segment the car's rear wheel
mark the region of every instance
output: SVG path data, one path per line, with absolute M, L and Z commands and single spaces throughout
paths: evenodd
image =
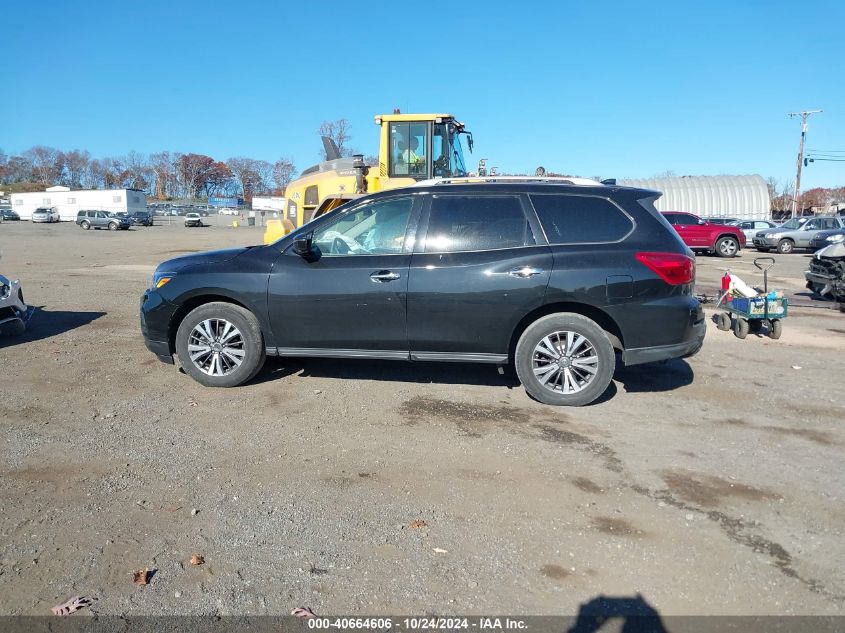
M 784 254 L 789 254 L 793 252 L 794 248 L 794 243 L 791 239 L 785 238 L 779 241 L 777 245 L 777 249 L 779 253 Z
M 189 313 L 180 323 L 176 336 L 176 351 L 183 368 L 190 376 L 203 385 L 215 387 L 234 387 L 246 382 L 255 376 L 263 365 L 265 358 L 264 342 L 258 320 L 251 312 L 240 306 L 223 302 L 214 302 L 200 306 Z
M 88 230 L 91 228 L 90 222 L 88 222 L 87 220 L 80 223 L 82 224 L 80 225 L 83 229 Z
M 570 313 L 558 313 L 539 318 L 522 333 L 515 350 L 515 366 L 517 375 L 528 393 L 542 403 L 560 406 L 582 406 L 592 402 L 604 393 L 610 383 L 615 367 L 615 356 L 613 348 L 607 335 L 595 322 L 581 315 Z
M 739 250 L 739 243 L 737 239 L 728 235 L 717 240 L 715 247 L 716 254 L 721 257 L 730 258 L 735 257 Z

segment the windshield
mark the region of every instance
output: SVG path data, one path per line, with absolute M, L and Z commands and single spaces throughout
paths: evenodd
M 445 177 L 466 176 L 467 173 L 459 134 L 456 127 L 453 123 L 434 124 L 433 137 L 433 177 Z
M 786 229 L 797 229 L 806 222 L 806 218 L 793 218 L 788 221 L 780 226 L 779 228 Z

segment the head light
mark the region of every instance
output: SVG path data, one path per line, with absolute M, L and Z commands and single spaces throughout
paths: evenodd
M 766 233 L 765 236 L 765 238 L 771 239 L 775 237 L 777 235 L 774 233 Z
M 152 280 L 151 289 L 158 289 L 162 287 L 168 283 L 175 275 L 175 273 L 162 272 L 156 271 L 153 276 Z
M 837 243 L 842 241 L 845 240 L 845 234 L 836 234 L 830 236 L 826 238 L 826 241 Z

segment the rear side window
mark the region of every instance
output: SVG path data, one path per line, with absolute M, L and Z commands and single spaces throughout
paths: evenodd
M 434 196 L 432 202 L 425 246 L 425 253 L 488 250 L 520 247 L 536 244 L 519 198 L 510 196 Z
M 608 243 L 620 241 L 630 233 L 633 228 L 633 223 L 630 217 L 608 199 L 593 196 L 571 195 L 531 195 L 530 197 L 550 244 Z

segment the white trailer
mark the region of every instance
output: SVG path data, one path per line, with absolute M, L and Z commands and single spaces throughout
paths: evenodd
M 284 216 L 285 204 L 285 198 L 281 197 L 262 197 L 254 196 L 252 199 L 252 209 L 256 211 L 262 211 L 275 213 L 281 216 Z
M 99 210 L 111 212 L 133 212 L 146 210 L 146 195 L 143 191 L 132 189 L 87 190 L 72 190 L 67 187 L 50 187 L 42 192 L 15 193 L 10 196 L 11 207 L 24 220 L 29 220 L 36 209 L 44 207 L 53 207 L 58 210 L 62 221 L 74 221 L 79 210 Z

